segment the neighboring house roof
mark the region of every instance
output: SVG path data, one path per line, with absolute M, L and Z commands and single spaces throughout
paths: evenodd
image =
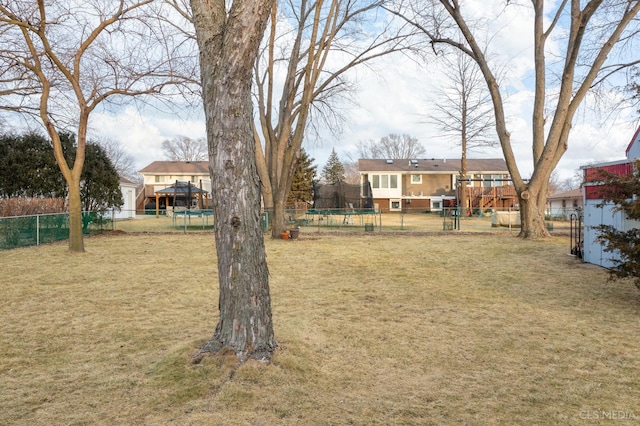
M 549 200 L 570 199 L 578 198 L 582 198 L 582 189 L 578 188 L 580 189 L 576 189 L 559 193 L 554 194 L 546 198 Z
M 461 159 L 396 159 L 392 160 L 380 159 L 359 159 L 358 164 L 359 172 L 393 172 L 416 173 L 459 173 L 461 168 Z M 506 162 L 502 159 L 467 159 L 467 170 L 469 173 L 486 172 L 491 172 L 508 173 Z
M 209 175 L 209 165 L 208 161 L 155 161 L 150 164 L 139 171 L 142 174 L 159 174 L 157 175 L 165 174 L 174 175 L 178 174 L 193 175 Z
M 119 177 L 119 182 L 122 184 L 132 185 L 136 185 L 135 183 L 128 179 L 124 177 L 120 176 Z

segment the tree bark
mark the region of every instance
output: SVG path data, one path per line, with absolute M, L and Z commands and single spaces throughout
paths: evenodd
M 252 69 L 269 14 L 271 0 L 247 2 L 234 1 L 227 13 L 224 0 L 191 0 L 199 49 L 211 174 L 220 296 L 219 300 L 220 318 L 212 338 L 203 346 L 202 351 L 215 352 L 225 349 L 231 350 L 242 360 L 250 357 L 269 360 L 276 347 L 272 321 L 268 274 L 263 236 L 260 225 L 260 187 L 255 158 L 255 144 L 252 125 L 253 117 L 251 94 Z
M 275 238 L 275 234 L 276 230 L 279 236 L 281 232 L 285 231 L 287 227 L 287 221 L 285 209 L 286 203 L 286 197 L 283 201 L 282 196 L 282 192 L 283 191 L 279 190 L 274 193 L 273 200 L 273 206 L 272 229 L 272 238 Z
M 82 215 L 82 207 L 80 185 L 79 179 L 78 181 L 68 182 L 69 214 L 69 251 L 75 253 L 80 253 L 84 252 L 83 226 Z
M 48 116 L 48 109 L 49 93 L 47 89 L 42 93 L 41 113 L 41 117 L 51 139 L 55 158 L 61 172 L 67 184 L 69 203 L 68 207 L 69 211 L 69 251 L 73 253 L 82 253 L 85 251 L 84 246 L 82 212 L 82 204 L 80 184 L 82 171 L 84 165 L 86 145 L 86 134 L 88 119 L 88 114 L 81 114 L 79 120 L 76 152 L 73 166 L 69 165 L 65 158 L 59 134 Z
M 550 236 L 545 224 L 544 211 L 539 208 L 538 201 L 538 195 L 527 190 L 519 194 L 521 222 L 521 230 L 519 236 L 523 238 L 531 239 L 544 238 Z

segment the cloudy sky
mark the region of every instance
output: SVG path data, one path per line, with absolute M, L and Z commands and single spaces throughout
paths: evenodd
M 447 70 L 435 59 L 426 64 L 419 64 L 401 56 L 384 58 L 376 63 L 373 69 L 363 68 L 357 70 L 350 76 L 358 82 L 357 107 L 350 108 L 342 134 L 336 137 L 327 131 L 317 140 L 307 140 L 304 146 L 321 170 L 333 148 L 344 161 L 349 156 L 357 158 L 355 144 L 361 141 L 376 140 L 391 133 L 405 133 L 417 138 L 425 147 L 429 158 L 460 158 L 459 148 L 453 143 L 437 136 L 438 130 L 426 121 L 433 108 L 433 102 L 439 87 L 445 84 Z M 503 84 L 507 88 L 506 111 L 514 149 L 523 176 L 527 176 L 532 172 L 531 153 L 532 57 L 531 52 L 532 46 L 530 8 L 508 8 L 501 18 L 488 21 L 492 35 L 493 50 L 499 52 L 504 69 Z M 193 113 L 184 117 L 139 110 L 132 106 L 123 108 L 117 113 L 99 113 L 94 115 L 91 128 L 93 137 L 107 137 L 121 141 L 140 169 L 155 160 L 163 159 L 160 147 L 163 140 L 181 135 L 196 138 L 205 136 L 205 127 L 201 114 Z M 580 166 L 596 162 L 611 161 L 623 158 L 625 149 L 636 129 L 638 114 L 632 108 L 611 110 L 605 107 L 606 114 L 595 114 L 587 109 L 578 114 L 574 121 L 568 150 L 557 169 L 561 179 L 573 176 Z M 470 153 L 470 157 L 502 158 L 500 148 Z M 476 13 L 490 16 L 495 12 L 483 2 L 475 2 L 483 6 Z M 552 43 L 548 49 L 552 52 L 555 48 Z

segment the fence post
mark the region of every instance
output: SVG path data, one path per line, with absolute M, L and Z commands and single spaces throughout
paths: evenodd
M 40 215 L 36 215 L 36 245 L 39 246 L 40 240 L 40 228 L 39 221 Z

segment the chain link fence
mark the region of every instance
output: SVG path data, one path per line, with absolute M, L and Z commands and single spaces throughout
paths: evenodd
M 69 213 L 58 213 L 56 214 L 41 214 L 35 215 L 6 217 L 0 218 L 0 250 L 37 245 L 66 240 L 69 238 Z M 83 212 L 82 216 L 83 222 L 83 231 L 85 235 L 113 230 L 115 222 L 113 216 L 113 212 Z
M 515 210 L 499 210 L 473 211 L 462 218 L 458 209 L 445 209 L 438 211 L 427 211 L 419 209 L 405 209 L 397 211 L 383 211 L 372 209 L 353 209 L 292 210 L 287 210 L 288 228 L 295 229 L 300 238 L 315 233 L 339 232 L 386 233 L 431 233 L 486 232 L 518 233 L 520 226 L 519 212 Z M 213 210 L 191 210 L 172 212 L 161 211 L 157 217 L 155 210 L 132 212 L 83 212 L 83 228 L 85 235 L 115 231 L 130 233 L 213 233 L 214 223 Z M 69 239 L 68 214 L 64 213 L 0 218 L 0 250 L 43 244 Z M 547 217 L 547 229 L 556 234 L 569 233 L 570 223 L 562 214 Z M 264 210 L 261 214 L 261 225 L 263 232 L 270 233 L 273 213 Z

